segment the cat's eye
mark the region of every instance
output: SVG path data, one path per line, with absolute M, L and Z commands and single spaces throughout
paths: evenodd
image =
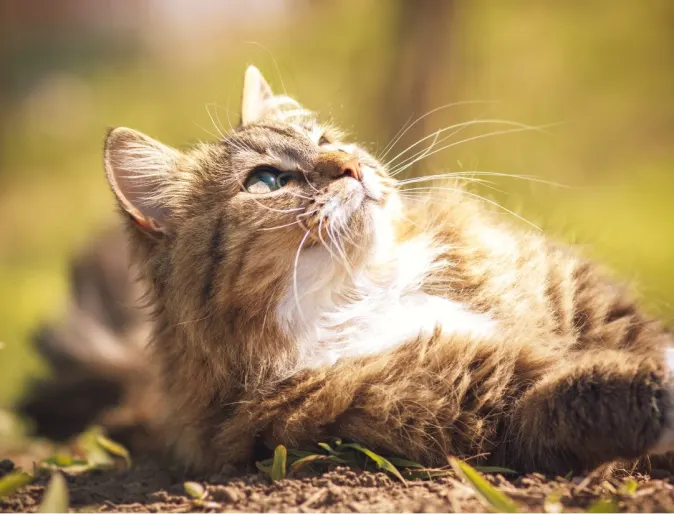
M 330 139 L 324 134 L 322 135 L 321 135 L 318 141 L 318 145 L 321 146 L 326 145 L 331 143 Z
M 272 192 L 286 186 L 289 182 L 295 178 L 294 174 L 280 171 L 275 168 L 267 166 L 263 166 L 255 169 L 246 180 L 244 184 L 245 190 L 251 193 L 258 194 L 262 194 Z

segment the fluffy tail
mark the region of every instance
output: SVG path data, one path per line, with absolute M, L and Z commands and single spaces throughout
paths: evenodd
M 75 257 L 71 265 L 71 295 L 65 317 L 62 321 L 43 324 L 33 338 L 37 351 L 47 362 L 52 372 L 50 378 L 34 381 L 17 409 L 33 421 L 36 435 L 59 441 L 65 440 L 81 432 L 93 423 L 103 425 L 113 438 L 128 445 L 135 451 L 152 451 L 158 449 L 160 439 L 155 428 L 158 398 L 153 392 L 154 371 L 144 352 L 149 328 L 146 314 L 140 306 L 142 293 L 131 268 L 125 239 L 120 230 L 105 233 Z

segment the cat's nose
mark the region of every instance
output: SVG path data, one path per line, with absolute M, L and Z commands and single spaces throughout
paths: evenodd
M 345 152 L 336 151 L 334 152 L 323 152 L 320 156 L 316 164 L 316 170 L 325 176 L 333 179 L 337 179 L 343 177 L 350 177 L 360 181 L 362 176 L 360 165 L 358 159 Z

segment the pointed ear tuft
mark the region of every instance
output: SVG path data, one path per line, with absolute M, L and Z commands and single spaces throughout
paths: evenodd
M 244 125 L 258 121 L 262 116 L 266 108 L 265 103 L 274 96 L 271 88 L 262 75 L 258 68 L 252 65 L 247 68 L 245 73 L 243 91 L 241 111 L 241 123 Z
M 163 232 L 168 221 L 169 207 L 164 203 L 163 192 L 179 157 L 179 152 L 137 131 L 122 127 L 118 127 L 110 131 L 106 139 L 104 154 L 106 177 L 121 207 L 127 212 L 140 228 L 152 232 Z

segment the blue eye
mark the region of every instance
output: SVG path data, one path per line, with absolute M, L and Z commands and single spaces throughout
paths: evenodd
M 264 166 L 255 169 L 246 180 L 244 186 L 246 191 L 256 194 L 262 194 L 272 192 L 286 186 L 289 182 L 295 178 L 294 174 L 290 173 L 284 173 L 272 167 Z

